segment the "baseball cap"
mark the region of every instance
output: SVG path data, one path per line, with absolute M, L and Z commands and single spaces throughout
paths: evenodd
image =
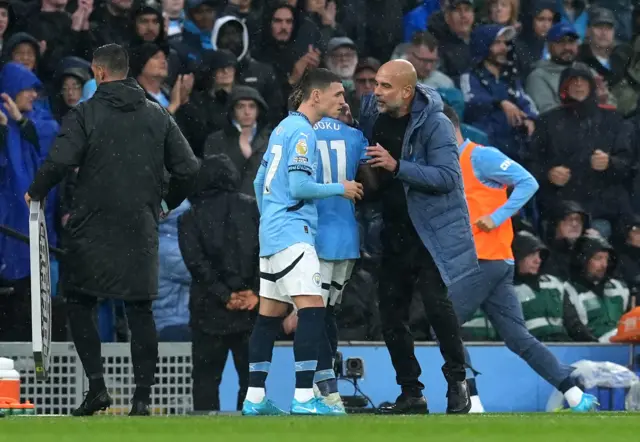
M 450 9 L 454 9 L 458 6 L 462 4 L 465 4 L 473 6 L 474 4 L 473 0 L 449 0 L 447 6 Z
M 547 42 L 557 42 L 566 36 L 570 36 L 577 40 L 579 36 L 575 28 L 572 24 L 568 23 L 561 22 L 553 25 L 548 32 L 547 37 Z
M 361 59 L 358 63 L 354 72 L 356 74 L 364 70 L 368 69 L 377 72 L 382 64 L 375 58 L 371 57 L 366 57 L 368 58 Z
M 597 7 L 589 11 L 589 26 L 608 25 L 615 26 L 615 18 L 613 13 L 609 9 Z
M 186 0 L 186 2 L 185 9 L 188 10 L 197 8 L 202 5 L 205 4 L 210 6 L 214 8 L 216 8 L 220 5 L 218 0 Z
M 327 52 L 329 53 L 340 47 L 345 47 L 343 46 L 349 47 L 357 51 L 357 47 L 353 41 L 353 40 L 348 37 L 335 37 L 329 40 L 327 48 Z

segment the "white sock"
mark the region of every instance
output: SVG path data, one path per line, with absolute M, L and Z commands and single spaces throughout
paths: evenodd
M 314 395 L 313 388 L 296 388 L 295 390 L 294 397 L 298 402 L 303 403 L 307 402 L 313 399 Z
M 564 396 L 568 403 L 570 407 L 574 407 L 578 405 L 581 401 L 582 400 L 583 392 L 580 388 L 574 386 L 564 393 Z
M 471 408 L 469 412 L 470 413 L 483 413 L 486 411 L 485 410 L 478 395 L 473 395 L 475 396 L 471 396 Z
M 260 403 L 264 400 L 265 396 L 265 390 L 264 388 L 254 387 L 249 387 L 247 391 L 246 400 L 255 404 Z

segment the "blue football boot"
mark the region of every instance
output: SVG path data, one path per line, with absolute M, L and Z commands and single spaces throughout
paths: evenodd
M 283 410 L 279 409 L 273 402 L 265 397 L 260 403 L 254 403 L 245 399 L 244 403 L 243 401 L 242 415 L 249 416 L 283 416 L 289 414 Z

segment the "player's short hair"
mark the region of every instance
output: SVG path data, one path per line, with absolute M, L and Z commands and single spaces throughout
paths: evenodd
M 306 71 L 289 97 L 289 105 L 294 108 L 299 107 L 302 102 L 309 99 L 313 90 L 316 89 L 325 90 L 333 83 L 341 83 L 342 81 L 339 76 L 327 69 L 323 68 L 317 68 L 315 69 Z
M 111 43 L 102 46 L 96 49 L 93 54 L 93 63 L 104 68 L 108 72 L 112 75 L 127 77 L 129 66 L 129 57 L 126 49 L 117 44 Z
M 460 122 L 459 117 L 454 109 L 449 105 L 444 103 L 444 107 L 443 112 L 449 119 L 457 130 L 458 129 L 460 128 Z

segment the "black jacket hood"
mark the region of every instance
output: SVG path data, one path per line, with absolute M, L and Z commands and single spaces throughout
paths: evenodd
M 100 84 L 93 98 L 108 103 L 111 107 L 119 110 L 123 112 L 130 112 L 146 104 L 146 97 L 145 92 L 133 78 L 125 78 L 127 79 Z
M 165 31 L 165 22 L 162 10 L 156 3 L 143 3 L 133 12 L 134 30 L 130 46 L 136 46 L 145 42 L 142 38 L 135 33 L 135 20 L 140 16 L 150 14 L 156 15 L 160 25 L 160 31 L 157 38 L 152 42 L 158 44 L 166 44 L 167 38 Z
M 546 228 L 546 235 L 547 243 L 550 244 L 554 239 L 556 235 L 556 228 L 561 221 L 569 215 L 576 213 L 581 215 L 583 220 L 583 231 L 587 230 L 590 226 L 590 214 L 585 210 L 581 204 L 575 201 L 567 200 L 560 202 L 552 209 L 548 224 Z
M 560 77 L 559 88 L 559 96 L 563 105 L 576 105 L 583 104 L 588 102 L 593 105 L 597 106 L 596 89 L 596 85 L 595 80 L 590 68 L 585 63 L 575 62 L 570 66 L 563 70 Z M 578 77 L 587 79 L 590 85 L 590 94 L 581 104 L 572 99 L 568 94 L 568 80 Z
M 36 55 L 36 70 L 39 64 L 41 55 L 40 54 L 40 45 L 36 38 L 29 34 L 25 32 L 17 32 L 4 42 L 2 50 L 2 58 L 6 61 L 11 60 L 11 55 L 13 51 L 19 44 L 24 43 L 29 43 L 34 47 Z
M 584 276 L 586 271 L 586 266 L 589 260 L 597 253 L 603 251 L 609 252 L 609 264 L 607 270 L 607 278 L 610 278 L 615 272 L 617 265 L 617 255 L 614 249 L 607 240 L 598 235 L 582 235 L 576 242 L 571 254 L 571 273 L 573 278 L 584 280 Z
M 254 88 L 247 86 L 235 86 L 232 91 L 229 102 L 229 116 L 232 116 L 233 109 L 237 102 L 241 100 L 252 100 L 256 102 L 259 106 L 260 110 L 259 118 L 266 115 L 269 109 L 268 105 L 262 96 L 259 91 Z
M 208 195 L 213 192 L 222 191 L 227 191 L 232 192 L 237 190 L 240 184 L 241 177 L 239 172 L 232 161 L 227 155 L 221 154 L 208 156 L 202 161 L 197 182 L 197 189 L 193 199 L 197 199 Z
M 515 261 L 517 262 L 522 260 L 532 253 L 538 251 L 540 252 L 540 256 L 543 262 L 549 257 L 549 251 L 547 247 L 541 239 L 531 233 L 524 231 L 520 231 L 515 236 L 512 245 Z

